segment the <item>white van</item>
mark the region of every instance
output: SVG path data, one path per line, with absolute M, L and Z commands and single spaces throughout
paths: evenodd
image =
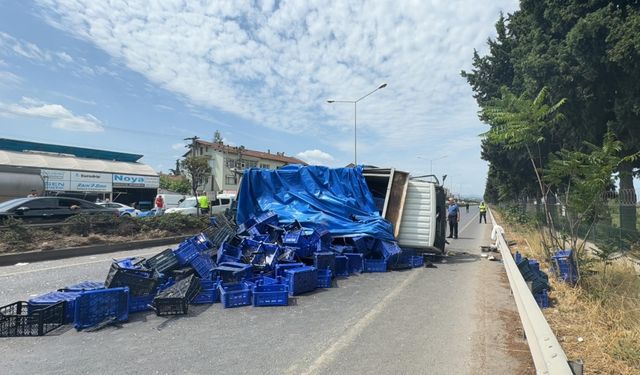
M 188 196 L 180 194 L 162 193 L 164 194 L 158 194 L 154 200 L 154 207 L 157 208 L 155 204 L 156 200 L 159 196 L 163 198 L 164 205 L 164 209 L 172 208 L 176 208 L 179 204 L 181 204 L 179 203 L 192 196 Z
M 210 214 L 224 213 L 227 208 L 230 208 L 235 199 L 235 194 L 218 194 L 216 198 L 209 201 Z M 179 213 L 183 215 L 197 215 L 199 210 L 198 206 L 198 202 L 195 197 L 188 197 L 176 207 L 170 208 L 165 211 L 165 213 Z
M 236 200 L 236 194 L 218 194 L 215 200 L 211 200 L 209 203 L 210 207 L 210 214 L 224 213 L 226 209 L 231 207 L 232 203 Z

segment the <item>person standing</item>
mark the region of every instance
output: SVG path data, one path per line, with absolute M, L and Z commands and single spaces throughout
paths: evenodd
M 449 234 L 448 238 L 453 238 L 458 239 L 458 224 L 460 220 L 460 210 L 458 206 L 453 198 L 449 198 L 449 203 L 447 211 L 447 219 L 449 223 Z
M 484 217 L 484 222 L 486 225 L 486 215 L 487 207 L 484 201 L 482 201 L 479 206 L 479 210 L 480 214 L 479 219 L 479 224 L 480 222 L 481 224 Z
M 158 211 L 162 211 L 164 208 L 164 200 L 162 196 L 163 195 L 157 195 L 156 199 L 155 200 L 155 205 L 158 210 Z
M 206 192 L 202 192 L 202 193 L 198 198 L 198 204 L 200 209 L 200 213 L 203 214 L 208 214 L 209 210 L 209 201 Z
M 466 213 L 469 213 L 469 204 L 467 201 L 465 204 L 466 209 Z

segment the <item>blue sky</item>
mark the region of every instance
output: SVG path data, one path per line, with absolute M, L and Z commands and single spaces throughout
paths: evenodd
M 430 172 L 430 159 L 443 158 L 433 162 L 434 173 L 450 175 L 446 184 L 462 194 L 483 194 L 487 167 L 480 157 L 480 133 L 486 129 L 477 118 L 477 107 L 468 86 L 458 73 L 469 68 L 473 49 L 486 51 L 486 39 L 494 34 L 493 26 L 501 11 L 510 12 L 517 8 L 517 1 L 216 1 L 163 1 L 153 6 L 140 0 L 127 5 L 120 1 L 66 0 L 16 1 L 0 0 L 0 137 L 83 146 L 145 154 L 144 161 L 159 171 L 167 171 L 184 150 L 183 138 L 195 135 L 210 141 L 218 129 L 227 143 L 253 149 L 285 152 L 309 162 L 339 167 L 353 162 L 353 105 L 325 103 L 327 99 L 353 100 L 387 82 L 388 86 L 358 103 L 358 162 L 401 169 L 417 174 Z

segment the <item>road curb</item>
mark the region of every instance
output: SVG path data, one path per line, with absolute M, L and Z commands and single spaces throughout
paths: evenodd
M 31 263 L 43 261 L 63 259 L 68 258 L 86 255 L 104 254 L 113 252 L 139 249 L 141 248 L 166 245 L 179 243 L 190 236 L 174 236 L 148 240 L 131 241 L 113 244 L 104 244 L 49 250 L 32 251 L 0 255 L 0 266 L 4 266 L 13 265 L 17 263 Z

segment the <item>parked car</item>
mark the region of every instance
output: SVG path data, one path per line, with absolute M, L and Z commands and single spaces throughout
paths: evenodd
M 140 211 L 135 209 L 134 207 L 128 206 L 121 203 L 115 202 L 97 202 L 96 204 L 100 206 L 108 208 L 117 209 L 120 213 L 119 217 L 135 217 L 139 215 Z
M 195 197 L 188 197 L 180 203 L 176 207 L 165 209 L 164 214 L 177 213 L 184 215 L 197 215 L 198 211 L 198 203 Z
M 220 194 L 214 199 L 209 201 L 210 214 L 224 213 L 227 208 L 230 208 L 235 199 L 235 195 L 231 194 Z M 176 207 L 165 210 L 165 213 L 179 213 L 185 215 L 197 215 L 199 207 L 198 206 L 198 202 L 195 197 L 188 197 Z
M 20 219 L 28 223 L 59 222 L 79 213 L 90 215 L 110 215 L 119 216 L 119 211 L 115 209 L 103 207 L 88 201 L 76 198 L 56 197 L 33 197 L 29 198 L 19 198 L 0 203 L 0 223 L 10 217 Z
M 154 207 L 157 208 L 155 204 L 156 201 L 157 203 L 158 197 L 161 197 L 164 205 L 162 209 L 176 208 L 180 205 L 179 204 L 187 198 L 186 196 L 181 194 L 176 194 L 165 193 L 161 194 L 158 194 L 154 200 Z

